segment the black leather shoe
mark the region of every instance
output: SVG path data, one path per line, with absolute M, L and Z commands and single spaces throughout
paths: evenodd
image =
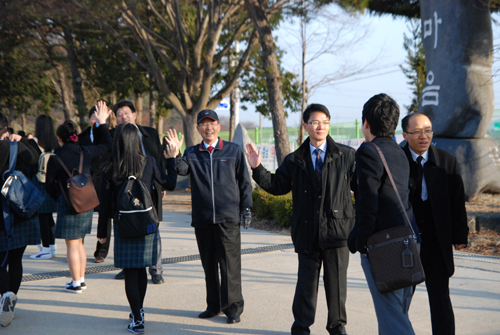
M 214 317 L 220 314 L 218 313 L 220 312 L 214 312 L 207 309 L 208 310 L 206 310 L 198 315 L 199 318 L 205 319 Z
M 238 315 L 231 314 L 227 316 L 227 323 L 230 324 L 235 324 L 240 322 L 241 320 L 240 321 L 240 316 Z
M 124 270 L 121 270 L 116 276 L 115 274 L 115 279 L 121 280 L 119 279 L 125 279 L 125 275 Z
M 154 274 L 156 275 L 152 275 L 151 279 L 152 279 L 153 284 L 163 284 L 164 282 L 164 278 L 159 274 Z

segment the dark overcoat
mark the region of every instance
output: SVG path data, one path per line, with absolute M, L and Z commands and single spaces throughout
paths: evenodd
M 456 158 L 451 154 L 444 150 L 431 145 L 428 151 L 428 160 L 424 166 L 424 177 L 426 182 L 428 193 L 428 199 L 430 202 L 434 224 L 442 255 L 446 264 L 448 274 L 450 277 L 454 274 L 453 244 L 468 244 L 468 232 L 467 217 L 465 203 L 464 186 Z M 410 174 L 410 201 L 414 202 L 415 181 Z M 407 143 L 403 149 L 409 162 L 414 162 Z

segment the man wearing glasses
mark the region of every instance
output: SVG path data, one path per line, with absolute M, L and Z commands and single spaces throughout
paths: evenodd
M 260 164 L 260 154 L 252 143 L 246 145 L 246 152 L 249 163 L 253 171 L 253 179 L 265 190 L 274 195 L 282 195 L 292 191 L 293 201 L 293 216 L 291 220 L 291 234 L 295 249 L 298 254 L 298 277 L 292 309 L 295 320 L 291 329 L 291 335 L 301 335 L 310 334 L 310 326 L 314 323 L 321 266 L 324 266 L 324 283 L 328 309 L 327 331 L 331 334 L 346 334 L 345 326 L 347 322 L 345 305 L 346 301 L 347 271 L 349 256 L 347 245 L 347 239 L 354 224 L 354 212 L 351 193 L 351 189 L 355 189 L 355 149 L 336 143 L 329 135 L 330 113 L 324 105 L 312 104 L 305 109 L 303 116 L 303 127 L 310 135 L 297 150 L 287 156 L 274 175 L 269 172 Z
M 449 153 L 436 147 L 431 144 L 433 136 L 432 123 L 426 115 L 418 113 L 411 113 L 402 120 L 403 135 L 408 144 L 403 147 L 410 164 L 410 199 L 421 235 L 421 258 L 426 277 L 426 284 L 429 300 L 433 334 L 455 334 L 455 328 L 454 315 L 449 294 L 449 278 L 454 274 L 453 245 L 457 251 L 466 247 L 467 243 L 468 230 L 465 203 L 464 188 L 456 158 Z
M 183 156 L 177 158 L 177 174 L 182 175 L 190 175 L 192 202 L 192 224 L 194 228 L 201 260 L 205 275 L 207 309 L 199 315 L 199 318 L 211 318 L 219 315 L 221 311 L 226 315 L 228 324 L 238 324 L 244 307 L 241 285 L 241 246 L 240 223 L 246 228 L 251 224 L 252 190 L 251 182 L 242 148 L 234 143 L 223 141 L 218 137 L 221 127 L 217 114 L 212 110 L 206 109 L 199 113 L 197 119 L 197 129 L 203 139 L 201 143 L 186 149 Z M 169 130 L 168 137 L 177 138 L 177 132 Z M 178 142 L 179 148 L 182 143 L 182 139 Z

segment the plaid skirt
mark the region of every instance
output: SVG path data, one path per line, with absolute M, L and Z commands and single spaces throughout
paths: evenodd
M 156 264 L 157 260 L 157 233 L 148 235 L 144 237 L 139 238 L 123 239 L 119 237 L 117 224 L 114 224 L 114 265 L 118 268 L 144 268 Z
M 92 225 L 93 210 L 88 211 L 80 214 L 73 214 L 63 195 L 60 195 L 57 204 L 57 219 L 55 227 L 54 236 L 55 238 L 66 239 L 71 239 L 84 238 L 86 234 L 90 234 Z
M 39 244 L 41 239 L 40 232 L 38 216 L 36 215 L 31 218 L 26 220 L 21 220 L 16 216 L 16 222 L 13 227 L 13 235 L 10 244 L 8 244 L 8 241 L 6 230 L 0 231 L 0 251 L 5 251 L 20 248 L 29 245 L 34 245 Z
M 44 200 L 39 210 L 37 211 L 40 213 L 52 213 L 57 212 L 57 205 L 56 201 L 52 199 L 48 193 L 46 191 L 46 187 L 45 183 L 40 183 L 36 176 L 32 178 L 32 182 L 38 189 L 42 194 L 44 196 Z

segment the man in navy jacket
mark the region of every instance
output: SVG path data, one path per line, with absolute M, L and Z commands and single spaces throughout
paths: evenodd
M 218 116 L 214 111 L 207 109 L 199 113 L 197 119 L 197 129 L 203 139 L 201 143 L 186 149 L 183 156 L 177 159 L 177 175 L 190 175 L 192 202 L 192 224 L 194 228 L 206 281 L 207 299 L 207 309 L 198 316 L 202 318 L 210 318 L 219 314 L 221 310 L 227 315 L 227 323 L 232 324 L 239 323 L 244 306 L 244 302 L 241 288 L 241 253 L 240 214 L 246 229 L 250 223 L 251 217 L 250 211 L 252 206 L 252 187 L 243 151 L 241 147 L 233 143 L 221 140 L 218 136 L 221 127 L 219 123 Z M 219 267 L 221 275 L 219 281 Z

